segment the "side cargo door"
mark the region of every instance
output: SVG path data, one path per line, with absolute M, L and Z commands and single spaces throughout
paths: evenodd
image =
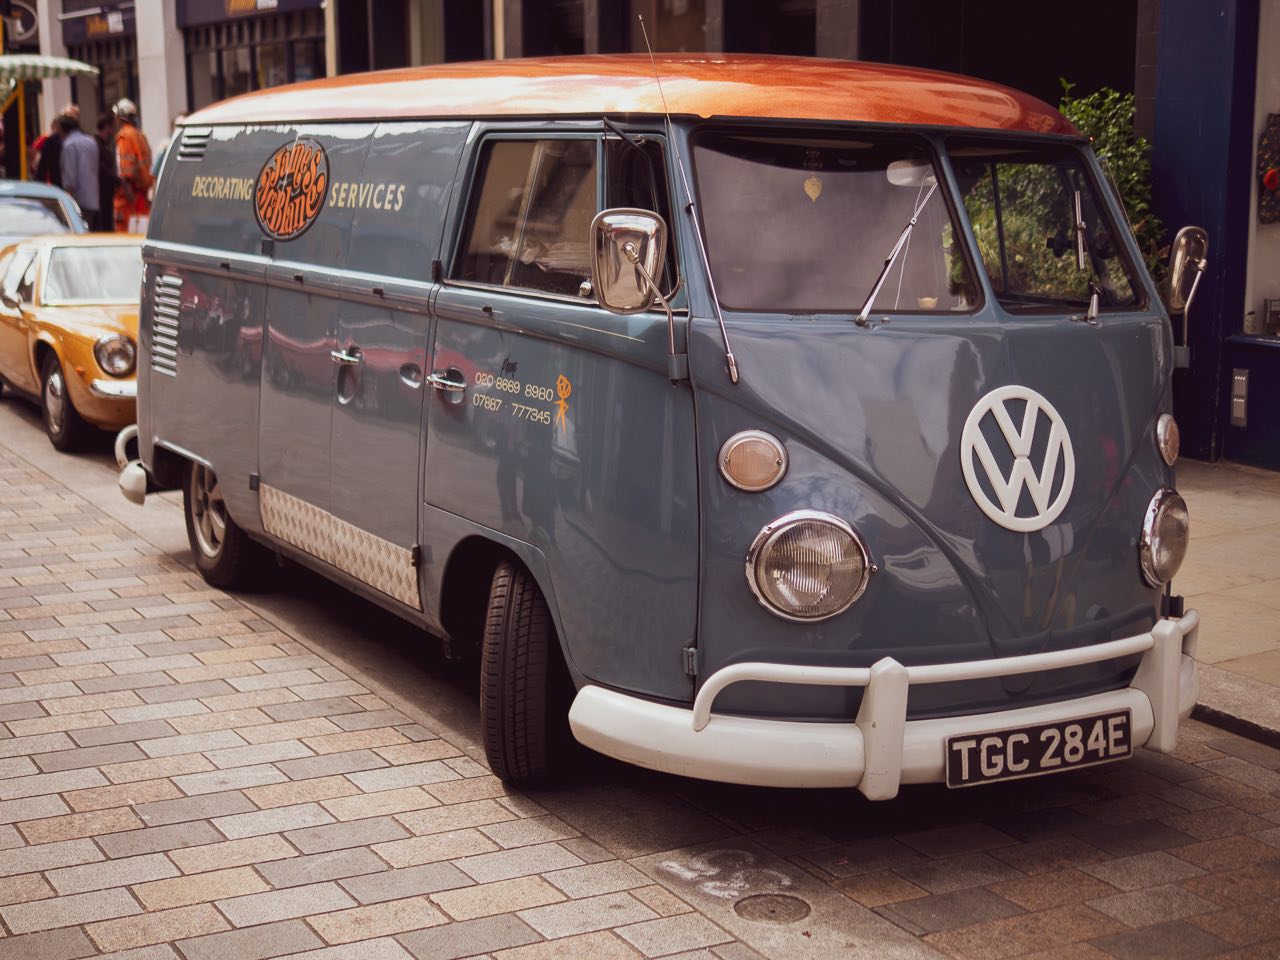
M 660 697 L 685 700 L 693 689 L 684 669 L 683 648 L 695 639 L 698 562 L 697 490 L 692 393 L 687 382 L 673 386 L 666 376 L 667 323 L 661 311 L 618 317 L 600 308 L 590 291 L 589 226 L 601 206 L 662 207 L 668 203 L 660 144 L 650 137 L 651 162 L 585 126 L 563 135 L 494 128 L 470 147 L 467 160 L 469 195 L 461 201 L 460 228 L 445 283 L 437 297 L 433 368 L 437 388 L 427 398 L 430 441 L 426 459 L 426 503 L 532 545 L 544 555 L 562 638 L 573 667 L 586 677 Z
M 360 180 L 374 127 L 372 123 L 304 125 L 280 132 L 279 143 L 263 159 L 254 199 L 259 225 L 272 253 L 266 269 L 267 290 L 259 423 L 260 503 L 263 526 L 266 532 L 332 564 L 334 557 L 330 483 L 333 400 L 336 382 L 341 271 L 345 268 L 354 210 L 331 202 L 335 184 Z
M 430 322 L 430 299 L 436 288 L 432 263 L 438 259 L 452 185 L 470 123 L 381 123 L 375 131 L 361 178 L 353 182 L 335 182 L 329 197 L 334 208 L 353 211 L 353 228 L 338 320 L 330 470 L 330 507 L 340 532 L 332 562 L 365 583 L 415 609 L 422 609 L 416 563 L 421 483 L 424 384 Z

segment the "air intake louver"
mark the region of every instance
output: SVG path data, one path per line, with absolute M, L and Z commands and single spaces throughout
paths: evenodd
M 182 160 L 198 161 L 203 158 L 208 146 L 212 132 L 211 128 L 188 128 L 183 130 L 177 150 L 178 158 Z
M 161 274 L 156 280 L 153 293 L 152 333 L 151 344 L 151 366 L 157 372 L 177 377 L 178 334 L 181 309 L 182 277 L 169 274 Z

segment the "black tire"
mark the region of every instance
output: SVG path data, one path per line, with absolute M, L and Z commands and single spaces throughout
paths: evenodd
M 208 584 L 222 589 L 245 589 L 255 585 L 263 566 L 264 550 L 242 531 L 227 512 L 216 477 L 211 470 L 199 464 L 189 463 L 184 471 L 183 488 L 183 503 L 187 534 L 197 569 Z
M 76 410 L 70 396 L 60 362 L 56 354 L 51 349 L 42 361 L 40 392 L 42 420 L 47 435 L 52 445 L 61 452 L 74 452 L 83 446 L 91 428 L 82 418 Z
M 507 783 L 515 785 L 545 782 L 553 777 L 570 745 L 567 713 L 569 682 L 547 605 L 533 577 L 521 566 L 505 560 L 494 570 L 484 628 L 480 676 L 481 730 L 488 762 L 494 774 Z

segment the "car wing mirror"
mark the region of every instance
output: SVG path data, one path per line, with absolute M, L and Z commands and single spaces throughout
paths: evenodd
M 1175 367 L 1189 367 L 1188 320 L 1189 310 L 1199 283 L 1207 264 L 1207 232 L 1198 226 L 1186 226 L 1179 231 L 1171 248 L 1167 290 L 1165 300 L 1169 313 L 1182 313 L 1182 345 L 1175 347 Z
M 613 208 L 596 214 L 591 226 L 592 272 L 591 280 L 593 292 L 602 306 L 613 313 L 623 315 L 646 311 L 652 306 L 655 296 L 660 296 L 658 287 L 666 257 L 667 228 L 661 217 L 649 211 L 626 208 Z

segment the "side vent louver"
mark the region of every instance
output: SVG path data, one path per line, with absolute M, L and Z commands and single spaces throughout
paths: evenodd
M 151 344 L 151 367 L 157 372 L 177 377 L 178 334 L 181 309 L 182 277 L 170 274 L 161 274 L 156 280 L 153 291 L 152 333 Z
M 203 158 L 208 146 L 212 132 L 212 128 L 184 128 L 178 145 L 177 152 L 179 160 L 198 161 Z

